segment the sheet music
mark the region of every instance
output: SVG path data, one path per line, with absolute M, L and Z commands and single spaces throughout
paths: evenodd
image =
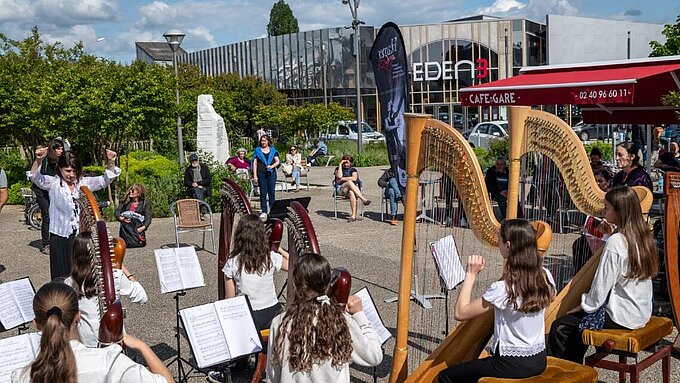
M 193 246 L 186 247 L 174 248 L 177 255 L 177 259 L 180 269 L 184 289 L 188 289 L 205 286 L 204 279 L 199 261 L 195 250 Z
M 245 295 L 232 298 L 226 299 L 215 302 L 214 305 L 233 358 L 258 352 L 262 350 L 262 345 L 256 328 Z
M 29 279 L 27 277 L 21 279 L 0 284 L 0 321 L 6 330 L 31 321 L 35 318 L 32 305 L 35 292 Z
M 183 290 L 182 277 L 176 253 L 174 248 L 169 248 L 165 249 L 156 249 L 154 250 L 161 288 L 161 293 L 165 293 Z
M 12 372 L 23 368 L 30 364 L 35 358 L 39 350 L 39 346 L 40 336 L 36 333 L 28 333 L 17 336 L 0 340 L 0 383 L 10 383 Z
M 363 310 L 367 318 L 376 332 L 382 344 L 384 344 L 392 335 L 384 325 L 380 317 L 374 302 L 366 286 L 354 294 L 362 300 Z
M 214 305 L 210 303 L 180 310 L 180 314 L 199 368 L 202 368 L 217 364 L 232 358 L 219 320 Z
M 465 277 L 465 270 L 462 265 L 460 260 L 459 253 L 456 246 L 455 241 L 452 235 L 449 235 L 436 241 L 431 244 L 431 250 L 439 271 L 440 276 L 444 282 L 448 290 L 451 290 L 463 281 Z

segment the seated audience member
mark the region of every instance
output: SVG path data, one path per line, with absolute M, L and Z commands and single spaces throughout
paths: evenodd
M 357 200 L 361 200 L 364 205 L 368 205 L 372 202 L 361 193 L 361 183 L 356 168 L 352 167 L 352 157 L 349 155 L 343 155 L 339 165 L 335 170 L 334 186 L 336 195 L 348 197 L 350 201 L 351 214 L 347 221 L 352 222 L 356 221 L 357 213 Z
M 313 253 L 306 253 L 297 258 L 293 268 L 294 295 L 286 306 L 285 312 L 276 316 L 272 322 L 269 339 L 267 363 L 267 377 L 270 383 L 301 382 L 350 383 L 350 362 L 363 366 L 377 366 L 382 361 L 383 355 L 380 341 L 364 312 L 361 299 L 355 295 L 349 296 L 346 307 L 339 309 L 335 297 L 327 295 L 331 287 L 332 276 L 330 264 L 324 257 Z
M 75 290 L 79 298 L 78 305 L 82 316 L 77 331 L 81 343 L 88 347 L 97 347 L 100 321 L 100 312 L 97 294 L 98 284 L 97 277 L 93 269 L 91 252 L 93 248 L 91 232 L 81 232 L 76 237 L 73 247 L 73 257 L 71 274 L 64 282 Z M 117 295 L 129 297 L 130 301 L 134 303 L 143 304 L 148 301 L 147 293 L 134 275 L 123 265 L 121 269 L 113 268 L 114 284 Z
M 589 292 L 582 295 L 580 305 L 569 311 L 566 315 L 555 320 L 552 325 L 548 338 L 548 355 L 572 361 L 581 364 L 588 347 L 582 343 L 582 330 L 587 329 L 637 329 L 646 325 L 652 315 L 653 297 L 652 278 L 656 276 L 658 271 L 658 259 L 656 242 L 643 217 L 638 196 L 632 188 L 625 186 L 610 189 L 605 196 L 605 205 L 603 229 L 607 229 L 611 235 L 606 242 Z
M 402 192 L 396 175 L 392 169 L 387 169 L 377 181 L 379 187 L 384 188 L 384 196 L 389 200 L 390 208 L 390 224 L 394 226 L 398 224 L 396 216 L 398 208 L 397 202 L 402 199 Z
M 199 200 L 203 201 L 210 195 L 211 175 L 209 167 L 199 162 L 198 154 L 192 153 L 189 157 L 190 164 L 185 171 L 184 183 L 187 188 L 187 194 L 189 198 L 199 199 Z
M 126 356 L 120 344 L 113 344 L 103 348 L 88 348 L 78 338 L 78 330 L 82 317 L 78 304 L 78 296 L 74 290 L 65 284 L 52 282 L 42 286 L 33 298 L 34 322 L 41 335 L 39 352 L 35 360 L 28 367 L 12 372 L 11 383 L 49 383 L 64 382 L 79 383 L 102 382 L 113 383 L 126 382 L 149 383 L 174 383 L 173 376 L 164 364 L 146 343 L 128 334 L 123 335 L 123 344 L 128 348 L 136 351 L 143 358 L 148 369 Z
M 298 151 L 297 146 L 293 145 L 290 149 L 286 156 L 286 160 L 282 167 L 284 174 L 288 177 L 292 177 L 294 181 L 295 185 L 295 192 L 299 191 L 300 184 L 300 180 L 302 168 L 301 159 L 301 155 Z
M 590 163 L 592 171 L 595 172 L 601 169 L 606 171 L 611 174 L 611 171 L 607 165 L 602 159 L 602 153 L 597 147 L 593 147 L 590 153 Z
M 133 184 L 121 203 L 115 210 L 115 216 L 120 222 L 119 236 L 125 241 L 127 248 L 133 248 L 146 246 L 146 232 L 151 224 L 152 218 L 151 202 L 145 198 L 145 188 L 140 184 Z
M 658 159 L 654 164 L 654 167 L 663 170 L 667 170 L 680 171 L 680 145 L 675 141 L 671 141 L 670 145 L 669 150 L 660 155 Z
M 249 173 L 251 166 L 250 161 L 246 157 L 247 152 L 245 148 L 239 148 L 236 152 L 237 155 L 227 160 L 225 164 L 229 169 L 233 171 L 240 176 L 245 174 L 245 178 L 249 177 Z
M 635 144 L 629 143 L 622 143 L 617 146 L 615 153 L 617 167 L 622 170 L 615 175 L 611 186 L 620 186 L 624 185 L 629 186 L 644 186 L 652 190 L 653 185 L 650 175 L 641 167 L 640 162 L 639 149 Z
M 316 163 L 316 158 L 318 157 L 327 155 L 328 151 L 328 149 L 325 143 L 320 139 L 316 139 L 314 142 L 315 146 L 315 148 L 310 154 L 307 158 L 307 162 L 310 166 L 313 165 L 318 165 L 317 161 Z
M 507 207 L 508 177 L 508 172 L 506 160 L 504 157 L 498 157 L 495 162 L 495 166 L 489 168 L 486 173 L 485 178 L 485 182 L 489 193 L 492 199 L 496 201 L 498 204 L 501 215 L 501 220 L 505 219 Z
M 9 194 L 8 191 L 8 183 L 6 174 L 4 170 L 5 169 L 0 168 L 0 211 L 1 213 L 3 207 L 6 203 L 8 199 Z

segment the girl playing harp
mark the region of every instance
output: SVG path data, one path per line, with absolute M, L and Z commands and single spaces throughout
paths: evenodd
M 492 284 L 482 297 L 471 301 L 472 290 L 477 274 L 484 269 L 485 261 L 483 257 L 476 255 L 468 257 L 466 274 L 455 309 L 455 319 L 459 321 L 470 320 L 492 309 L 494 313 L 494 335 L 492 343 L 492 356 L 471 361 L 450 367 L 439 374 L 439 383 L 477 382 L 480 377 L 525 378 L 541 374 L 545 369 L 547 363 L 544 336 L 544 311 L 554 297 L 555 293 L 554 281 L 549 271 L 541 266 L 542 262 L 537 250 L 536 233 L 528 221 L 515 219 L 503 222 L 499 234 L 499 245 L 501 256 L 506 260 L 501 280 Z

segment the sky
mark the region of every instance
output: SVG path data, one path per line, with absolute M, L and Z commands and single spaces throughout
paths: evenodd
M 68 47 L 79 41 L 83 42 L 86 52 L 91 54 L 125 63 L 135 60 L 135 41 L 164 41 L 163 34 L 167 29 L 179 29 L 187 34 L 181 48 L 193 51 L 266 36 L 266 28 L 271 7 L 276 0 L 8 0 L 0 0 L 0 32 L 11 39 L 21 39 L 28 36 L 32 27 L 37 26 L 44 41 L 51 43 L 58 41 Z M 378 27 L 388 21 L 403 25 L 441 22 L 467 16 L 482 14 L 503 17 L 523 17 L 544 23 L 546 14 L 568 15 L 659 24 L 672 24 L 680 13 L 680 1 L 675 0 L 411 0 L 362 0 L 359 6 L 359 19 L 370 25 Z M 351 21 L 350 8 L 339 0 L 286 0 L 298 20 L 301 31 L 350 25 Z

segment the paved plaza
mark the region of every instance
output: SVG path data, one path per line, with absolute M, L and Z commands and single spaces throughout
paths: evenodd
M 349 208 L 347 202 L 339 203 L 341 219 L 333 220 L 334 211 L 330 185 L 333 171 L 331 167 L 312 168 L 310 190 L 301 189 L 299 193 L 277 193 L 277 199 L 312 196 L 309 210 L 319 241 L 322 254 L 328 258 L 333 266 L 344 266 L 352 273 L 354 291 L 368 285 L 387 328 L 393 331 L 396 323 L 396 304 L 383 302 L 388 298 L 396 295 L 398 280 L 402 225 L 392 226 L 380 220 L 380 189 L 375 182 L 382 173 L 381 167 L 360 168 L 359 173 L 363 181 L 366 195 L 374 201 L 366 210 L 364 219 L 349 223 L 344 218 Z M 124 261 L 144 286 L 149 296 L 149 303 L 140 306 L 123 301 L 127 310 L 126 331 L 148 342 L 163 360 L 170 361 L 175 353 L 175 303 L 172 294 L 161 294 L 152 249 L 174 246 L 173 218 L 154 219 L 148 233 L 148 244 L 145 249 L 129 249 Z M 29 228 L 23 222 L 23 206 L 6 206 L 0 215 L 0 279 L 6 281 L 29 275 L 36 288 L 49 281 L 49 258 L 38 251 L 40 232 Z M 217 299 L 217 255 L 210 252 L 197 249 L 207 286 L 189 291 L 181 299 L 181 307 L 187 307 L 207 303 Z M 378 382 L 387 382 L 394 340 L 390 339 L 385 346 L 385 358 L 376 373 Z M 352 382 L 373 382 L 372 369 L 352 366 Z M 643 382 L 656 382 L 661 380 L 661 363 L 642 373 Z M 190 233 L 180 236 L 182 244 L 201 244 L 201 234 Z M 244 371 L 232 373 L 235 382 L 249 382 L 252 372 L 250 368 Z M 680 361 L 675 357 L 672 362 L 672 382 L 680 382 Z M 599 369 L 600 381 L 617 382 L 617 376 Z M 193 361 L 188 345 L 183 337 L 181 347 L 182 358 Z M 205 382 L 205 375 L 199 372 L 191 372 L 189 382 Z M 284 284 L 284 272 L 277 279 L 277 290 Z M 111 223 L 110 230 L 113 235 L 118 232 L 118 223 Z M 14 330 L 0 335 L 5 337 L 17 334 Z M 216 230 L 219 225 L 219 215 L 214 215 Z M 210 239 L 206 240 L 206 249 L 211 250 Z M 672 342 L 677 331 L 666 339 Z M 176 371 L 176 364 L 172 364 L 172 372 Z M 400 214 L 404 211 L 400 205 Z

